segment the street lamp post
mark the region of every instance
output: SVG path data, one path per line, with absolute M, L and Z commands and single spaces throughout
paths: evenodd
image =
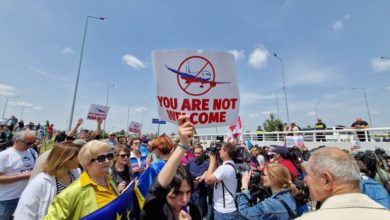
M 18 98 L 21 96 L 14 96 L 16 97 L 8 96 L 0 95 L 1 96 L 6 98 L 5 106 L 3 111 L 2 118 L 4 119 L 5 114 L 9 99 L 12 98 Z
M 285 82 L 284 65 L 283 60 L 275 53 L 272 54 L 280 61 L 281 65 L 281 70 L 283 82 L 283 86 L 284 94 L 285 104 L 287 119 L 288 124 L 290 124 L 290 120 L 288 106 L 287 98 L 287 94 Z
M 73 118 L 74 110 L 75 106 L 76 98 L 78 87 L 79 80 L 81 67 L 83 55 L 84 48 L 87 30 L 89 18 L 97 19 L 105 21 L 105 20 L 109 20 L 107 18 L 103 17 L 101 17 L 87 16 L 85 26 L 84 32 L 82 45 L 79 63 L 78 68 L 77 76 L 75 86 L 73 99 L 72 104 L 70 117 L 69 121 L 68 130 L 71 130 Z
M 115 87 L 118 85 L 114 84 L 110 84 L 109 86 L 108 84 L 107 91 L 106 100 L 106 104 L 104 105 L 108 106 L 109 91 L 111 87 Z M 103 129 L 105 133 L 105 128 L 108 115 L 106 116 L 106 120 L 104 120 L 104 126 Z
M 372 128 L 373 126 L 371 118 L 371 115 L 369 107 L 367 98 L 366 93 L 366 92 L 365 88 L 353 88 L 351 89 L 358 90 L 362 90 L 364 95 L 366 106 L 368 114 L 370 125 Z
M 278 88 L 275 93 L 276 105 L 276 109 L 277 117 L 279 120 L 279 106 L 278 102 L 279 104 L 278 97 Z
M 315 113 L 317 119 L 318 117 L 318 111 L 317 107 L 320 103 L 319 101 L 317 104 L 316 102 L 315 109 Z

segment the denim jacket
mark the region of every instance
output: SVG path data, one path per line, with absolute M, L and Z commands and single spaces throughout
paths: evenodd
M 287 189 L 282 189 L 282 190 L 274 194 L 270 197 L 259 203 L 251 207 L 249 203 L 250 193 L 247 189 L 241 193 L 237 194 L 236 199 L 240 215 L 248 219 L 257 219 L 278 220 L 286 220 L 290 219 L 287 211 L 284 207 L 281 202 L 276 199 L 277 198 L 283 200 L 290 208 L 296 215 L 297 211 L 297 208 L 294 200 L 292 196 Z

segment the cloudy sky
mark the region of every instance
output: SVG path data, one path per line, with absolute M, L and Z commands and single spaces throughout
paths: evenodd
M 41 122 L 48 120 L 54 123 L 57 129 L 65 129 L 68 123 L 80 54 L 86 16 L 108 17 L 108 21 L 93 19 L 89 20 L 74 118 L 85 118 L 90 104 L 105 104 L 108 85 L 114 84 L 118 86 L 110 88 L 109 103 L 111 107 L 106 126 L 108 130 L 119 130 L 126 127 L 129 107 L 131 120 L 143 122 L 145 132 L 156 131 L 156 126 L 150 123 L 152 118 L 157 117 L 155 94 L 155 84 L 152 73 L 151 52 L 158 49 L 196 49 L 228 51 L 235 55 L 241 100 L 240 112 L 245 130 L 254 130 L 272 111 L 283 120 L 287 121 L 282 87 L 281 62 L 272 55 L 276 53 L 283 60 L 290 119 L 302 127 L 314 124 L 316 115 L 320 116 L 328 126 L 343 125 L 349 126 L 358 115 L 369 121 L 362 89 L 354 90 L 352 88 L 365 88 L 374 127 L 390 127 L 390 60 L 378 58 L 390 56 L 390 2 L 385 0 L 363 1 L 276 0 L 272 1 L 260 0 L 237 1 L 229 0 L 165 1 L 157 0 L 135 1 L 70 0 L 61 2 L 45 0 L 28 1 L 14 0 L 0 2 L 0 77 L 0 110 L 4 111 L 6 96 L 10 97 L 5 114 L 6 118 L 13 115 L 26 121 Z M 174 125 L 164 125 L 161 130 L 167 133 L 176 130 Z M 83 126 L 91 129 L 95 126 L 92 121 L 87 121 Z M 200 133 L 215 132 L 215 129 L 204 129 Z M 224 127 L 217 131 L 226 131 Z

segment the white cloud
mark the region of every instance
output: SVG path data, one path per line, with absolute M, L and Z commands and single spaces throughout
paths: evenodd
M 269 58 L 269 52 L 264 46 L 260 45 L 256 48 L 255 48 L 249 56 L 249 59 L 248 64 L 254 68 L 257 69 L 261 69 L 267 66 L 268 56 Z
M 343 29 L 344 27 L 344 22 L 339 20 L 340 21 L 336 21 L 333 25 L 334 26 L 332 26 L 335 31 L 338 31 Z
M 128 65 L 138 70 L 138 69 L 142 68 L 145 68 L 146 67 L 145 64 L 136 57 L 132 55 L 129 54 L 125 54 L 122 58 L 126 63 Z
M 137 106 L 139 107 L 135 107 L 134 110 L 135 112 L 142 113 L 149 111 L 149 108 L 148 108 L 144 106 Z
M 35 110 L 40 110 L 44 109 L 40 106 L 37 106 L 32 108 Z
M 249 113 L 248 116 L 250 118 L 256 118 L 260 117 L 260 114 L 256 113 Z
M 31 103 L 23 101 L 10 101 L 9 104 L 11 106 L 15 106 L 28 108 L 32 108 L 33 106 Z
M 244 56 L 244 51 L 242 50 L 238 50 L 235 49 L 227 51 L 232 54 L 235 58 L 235 60 L 239 60 L 243 59 L 245 55 Z
M 74 50 L 68 47 L 67 47 L 61 50 L 62 55 L 63 54 L 66 55 L 74 53 Z
M 285 73 L 286 75 L 286 80 L 287 86 L 292 86 L 313 85 L 319 85 L 323 84 L 327 82 L 337 81 L 342 79 L 342 73 L 339 71 L 330 67 L 311 63 L 307 63 L 307 59 L 303 61 L 298 61 L 294 63 L 291 67 L 289 67 Z
M 375 72 L 382 72 L 390 70 L 390 59 L 386 59 L 372 58 L 370 61 L 370 63 Z
M 347 14 L 345 15 L 344 15 L 342 19 L 335 21 L 332 26 L 334 31 L 339 31 L 343 29 L 345 25 L 345 22 L 351 18 L 351 15 Z
M 44 71 L 37 68 L 30 68 L 30 70 L 36 73 L 44 76 L 48 78 L 55 79 L 55 80 L 68 81 L 66 82 L 70 81 L 70 80 L 64 77 L 55 75 L 54 74 L 50 74 Z
M 307 116 L 315 116 L 316 114 L 316 112 L 315 111 L 311 111 L 307 113 Z
M 269 116 L 272 112 L 274 115 L 276 111 L 262 111 L 262 114 L 265 115 Z
M 265 100 L 275 99 L 275 96 L 273 95 L 262 95 L 258 93 L 252 92 L 241 92 L 240 95 L 240 102 L 242 105 L 246 105 L 257 104 L 262 101 Z
M 15 90 L 15 87 L 3 84 L 0 84 L 0 90 L 4 91 L 5 90 L 6 91 Z
M 15 87 L 9 85 L 1 84 L 0 85 L 0 95 L 3 96 L 10 97 L 14 97 L 16 96 L 15 91 Z

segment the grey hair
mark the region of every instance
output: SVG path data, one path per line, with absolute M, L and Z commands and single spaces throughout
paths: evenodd
M 34 136 L 34 137 L 36 136 L 36 132 L 31 130 L 21 130 L 23 131 L 16 132 L 16 134 L 14 136 L 14 140 L 17 141 L 25 141 L 25 137 L 28 135 Z
M 331 147 L 327 147 L 316 151 L 311 155 L 310 160 L 311 160 L 310 164 L 310 168 L 315 175 L 319 176 L 325 172 L 329 172 L 335 179 L 337 183 L 344 184 L 348 184 L 352 183 L 355 184 L 360 181 L 360 171 L 358 166 L 355 160 L 352 156 L 337 148 Z

